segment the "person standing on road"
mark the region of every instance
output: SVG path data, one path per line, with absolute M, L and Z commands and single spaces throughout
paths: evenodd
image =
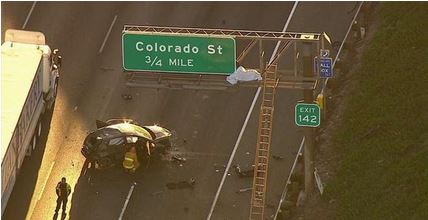
M 66 214 L 66 205 L 68 200 L 68 196 L 69 196 L 71 192 L 71 188 L 69 184 L 66 182 L 66 178 L 64 177 L 63 176 L 60 182 L 59 181 L 56 187 L 56 193 L 58 197 L 57 200 L 57 205 L 55 211 L 56 215 L 57 214 L 60 208 L 62 202 L 62 213 L 63 215 Z
M 123 163 L 123 168 L 124 166 L 125 170 L 131 173 L 134 173 L 139 166 L 140 164 L 138 160 L 135 146 L 132 146 L 129 151 L 125 153 L 125 155 Z

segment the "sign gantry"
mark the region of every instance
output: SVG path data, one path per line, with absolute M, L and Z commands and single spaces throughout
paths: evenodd
M 127 85 L 131 87 L 165 88 L 178 89 L 207 89 L 222 90 L 232 87 L 257 87 L 262 86 L 262 81 L 243 82 L 233 85 L 226 81 L 226 76 L 232 74 L 237 67 L 235 63 L 241 63 L 256 44 L 262 45 L 262 41 L 281 41 L 281 45 L 272 64 L 276 64 L 286 49 L 297 42 L 314 42 L 319 46 L 319 41 L 323 38 L 323 34 L 315 33 L 280 32 L 221 29 L 195 28 L 166 27 L 125 25 L 123 29 L 122 41 L 123 67 L 128 74 Z M 296 67 L 294 71 L 290 70 L 284 70 L 278 69 L 278 88 L 301 89 L 315 89 L 318 77 L 303 77 L 298 75 Z M 236 58 L 236 41 L 252 40 L 241 54 Z M 254 67 L 258 72 L 263 73 L 266 68 L 261 68 L 265 61 L 261 61 L 260 68 Z M 262 60 L 263 49 L 260 45 L 258 55 Z

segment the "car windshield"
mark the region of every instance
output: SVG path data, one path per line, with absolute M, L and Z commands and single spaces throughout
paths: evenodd
M 90 147 L 96 147 L 102 143 L 102 140 L 108 137 L 117 137 L 121 135 L 121 134 L 118 130 L 110 128 L 102 128 L 88 135 L 85 141 L 89 146 Z
M 98 135 L 102 137 L 102 138 L 109 137 L 114 137 L 121 136 L 121 132 L 119 130 L 107 127 L 106 127 L 104 128 L 103 128 L 99 130 L 98 129 L 99 133 Z

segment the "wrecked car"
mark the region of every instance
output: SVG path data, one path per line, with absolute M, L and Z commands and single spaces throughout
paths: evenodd
M 81 151 L 83 155 L 89 162 L 94 163 L 100 168 L 110 167 L 122 163 L 125 153 L 133 146 L 137 146 L 137 153 L 140 160 L 144 158 L 149 158 L 156 155 L 164 154 L 167 149 L 171 148 L 171 132 L 165 128 L 156 125 L 150 126 L 141 126 L 133 120 L 129 119 L 111 119 L 104 122 L 99 120 L 95 121 L 98 129 L 88 134 L 84 141 Z

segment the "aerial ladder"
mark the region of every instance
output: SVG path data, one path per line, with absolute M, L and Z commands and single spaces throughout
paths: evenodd
M 270 64 L 264 74 L 263 81 L 262 100 L 259 118 L 259 124 L 256 151 L 254 174 L 252 195 L 250 213 L 250 219 L 255 220 L 264 219 L 264 214 L 265 198 L 268 172 L 269 158 L 270 153 L 269 153 L 271 142 L 274 105 L 275 90 L 278 82 L 277 79 L 277 64 Z

